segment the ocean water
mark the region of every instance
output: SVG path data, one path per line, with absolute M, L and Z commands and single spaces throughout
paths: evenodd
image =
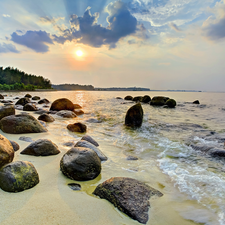
M 49 138 L 59 146 L 61 153 L 57 159 L 43 160 L 21 155 L 17 151 L 15 160 L 29 160 L 41 170 L 40 178 L 46 179 L 42 168 L 53 167 L 60 179 L 56 181 L 57 191 L 66 204 L 70 205 L 66 192 L 60 183 L 65 180 L 65 184 L 72 181 L 60 175 L 58 162 L 62 156 L 71 147 L 67 147 L 63 144 L 70 141 L 77 142 L 83 135 L 69 132 L 66 128 L 68 123 L 81 122 L 87 125 L 87 133 L 100 143 L 100 148 L 110 160 L 102 163 L 102 171 L 100 176 L 93 181 L 87 182 L 79 182 L 82 187 L 81 193 L 89 198 L 94 198 L 98 201 L 102 201 L 92 195 L 94 188 L 100 183 L 111 177 L 118 176 L 131 177 L 146 183 L 162 192 L 164 197 L 150 201 L 149 220 L 147 224 L 163 224 L 174 225 L 187 224 L 225 225 L 225 160 L 221 158 L 214 158 L 202 151 L 193 149 L 191 145 L 209 146 L 223 149 L 225 138 L 225 93 L 184 92 L 114 92 L 58 91 L 56 92 L 34 92 L 30 94 L 49 99 L 52 103 L 56 99 L 64 97 L 69 99 L 73 102 L 81 105 L 85 114 L 73 119 L 63 119 L 53 115 L 57 121 L 47 124 L 48 133 L 44 134 L 12 135 L 1 133 L 10 139 L 18 142 L 21 146 L 21 150 L 30 143 L 19 141 L 20 136 L 30 137 L 34 140 L 41 138 Z M 169 109 L 161 107 L 154 107 L 147 104 L 142 104 L 144 115 L 142 127 L 134 130 L 124 126 L 126 112 L 135 103 L 115 98 L 118 97 L 123 98 L 127 95 L 138 96 L 150 95 L 150 97 L 157 96 L 166 96 L 177 100 L 177 108 Z M 107 213 L 112 213 L 115 220 L 107 217 L 108 221 L 102 224 L 139 224 L 112 207 L 107 201 L 103 207 L 109 207 Z M 0 204 L 3 212 L 0 216 L 0 223 L 7 223 L 13 215 L 8 212 L 10 207 L 9 196 L 0 190 L 0 198 L 4 200 Z M 11 100 L 18 96 L 22 97 L 25 93 L 15 93 L 8 93 L 7 99 Z M 127 156 L 136 156 L 139 160 L 131 161 L 127 160 Z M 87 218 L 82 224 L 89 224 L 92 218 Z M 201 105 L 195 105 L 191 103 L 198 99 Z M 90 223 L 97 224 L 101 224 L 96 220 Z M 30 112 L 37 118 L 37 114 Z M 22 194 L 18 194 L 20 199 L 22 198 Z M 21 216 L 21 225 L 24 220 Z M 17 114 L 22 111 L 17 110 Z M 17 194 L 13 194 L 15 199 Z M 41 108 L 42 104 L 37 106 Z

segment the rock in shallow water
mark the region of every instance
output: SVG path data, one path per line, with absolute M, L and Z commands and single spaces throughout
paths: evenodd
M 52 116 L 46 113 L 44 113 L 38 117 L 38 121 L 39 120 L 46 122 L 54 122 L 55 120 Z
M 74 105 L 69 99 L 65 98 L 60 98 L 62 99 L 58 99 L 53 102 L 51 106 L 50 110 L 56 111 L 67 110 L 73 111 L 75 109 Z
M 56 115 L 64 118 L 73 118 L 77 117 L 75 113 L 71 111 L 67 110 L 62 110 L 58 112 L 57 111 Z
M 100 145 L 92 138 L 92 137 L 88 135 L 84 135 L 81 140 L 84 140 L 89 142 L 97 147 Z
M 70 124 L 67 125 L 67 129 L 72 132 L 74 132 L 85 133 L 87 129 L 87 126 L 86 125 L 79 122 L 78 123 Z
M 130 108 L 129 109 L 126 114 L 125 121 L 125 125 L 131 127 L 135 128 L 136 127 L 141 127 L 143 119 L 143 111 L 142 107 L 140 103 L 138 103 Z
M 28 103 L 30 103 L 30 99 L 26 97 L 20 99 L 14 104 L 17 105 L 22 105 L 23 106 L 27 104 Z
M 1 106 L 0 109 L 0 120 L 5 117 L 7 116 L 14 115 L 15 115 L 15 110 L 14 106 Z
M 76 183 L 69 183 L 68 185 L 71 189 L 75 191 L 80 190 L 81 190 L 81 185 Z
M 11 141 L 10 142 L 14 150 L 14 151 L 18 151 L 20 148 L 19 144 L 14 141 L 9 140 Z

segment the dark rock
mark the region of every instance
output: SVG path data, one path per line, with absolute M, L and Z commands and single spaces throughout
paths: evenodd
M 51 106 L 47 105 L 43 105 L 43 108 L 49 108 Z
M 148 212 L 150 205 L 149 200 L 152 196 L 156 196 L 160 197 L 164 195 L 155 189 L 141 182 L 131 178 L 114 177 L 107 180 L 101 184 L 97 186 L 97 187 L 93 193 L 101 198 L 108 200 L 110 202 L 121 211 L 126 214 L 133 219 L 141 223 L 146 224 L 148 220 Z
M 71 189 L 75 191 L 80 190 L 81 190 L 81 185 L 76 183 L 69 183 L 68 185 Z
M 92 137 L 88 135 L 84 135 L 81 140 L 84 140 L 89 142 L 97 147 L 100 145 L 92 138 Z
M 225 157 L 225 149 L 213 148 L 211 150 L 210 148 L 209 154 L 213 157 Z
M 165 105 L 166 101 L 170 99 L 168 97 L 160 96 L 156 96 L 154 97 L 153 97 L 150 103 L 150 105 L 157 106 L 161 106 Z
M 0 99 L 4 99 L 4 96 L 0 94 Z
M 50 110 L 56 111 L 67 110 L 73 111 L 75 109 L 74 105 L 69 99 L 65 98 L 60 98 L 62 99 L 58 99 L 53 102 L 51 106 Z
M 4 106 L 13 106 L 15 104 L 11 103 L 5 103 Z
M 142 98 L 142 102 L 145 103 L 149 103 L 151 100 L 150 96 L 146 95 Z
M 27 94 L 23 97 L 31 98 L 33 97 L 29 94 Z
M 46 104 L 50 103 L 49 100 L 48 100 L 44 98 L 45 99 L 40 99 L 42 100 L 38 101 L 38 104 Z
M 28 103 L 30 103 L 30 99 L 26 97 L 20 99 L 14 104 L 17 105 L 22 105 L 23 106 L 27 104 Z
M 37 107 L 33 104 L 32 103 L 28 103 L 23 107 L 23 111 L 37 111 Z
M 15 115 L 15 110 L 14 106 L 1 106 L 0 109 L 0 120 L 5 117 L 7 116 L 14 115 Z
M 133 98 L 132 96 L 127 96 L 123 99 L 126 100 L 131 100 L 132 102 Z
M 76 109 L 75 108 L 74 113 L 79 116 L 80 115 L 84 114 L 84 111 L 80 109 Z
M 127 111 L 125 119 L 125 125 L 131 127 L 140 127 L 142 125 L 143 117 L 143 111 L 142 107 L 140 103 L 137 103 L 137 104 L 133 106 Z
M 13 115 L 5 117 L 0 120 L 0 128 L 3 132 L 13 134 L 33 133 L 38 133 L 45 132 L 48 130 L 42 126 L 39 121 L 34 118 L 33 116 L 27 114 L 22 114 L 20 115 Z
M 34 166 L 29 162 L 17 161 L 6 165 L 0 169 L 0 188 L 5 191 L 8 192 L 20 192 L 31 188 L 35 186 L 39 183 L 39 177 L 37 172 Z
M 82 133 L 86 132 L 87 128 L 87 126 L 86 125 L 79 122 L 78 123 L 70 124 L 67 125 L 67 129 L 72 132 L 77 132 Z
M 1 100 L 0 102 L 3 103 L 13 103 L 13 101 L 7 100 Z
M 45 113 L 41 115 L 38 117 L 38 121 L 39 120 L 46 122 L 54 122 L 55 120 L 52 116 L 47 114 L 48 113 Z
M 62 110 L 58 112 L 57 111 L 56 115 L 64 118 L 73 118 L 77 117 L 75 113 L 71 111 L 67 110 Z
M 126 157 L 128 158 L 125 159 L 130 160 L 138 160 L 138 157 L 134 156 L 130 156 L 132 155 Z
M 20 139 L 19 140 L 27 142 L 33 142 L 33 139 L 30 137 L 22 136 L 18 138 Z
M 74 109 L 81 109 L 82 107 L 78 104 L 74 104 Z
M 143 98 L 142 96 L 137 96 L 133 98 L 133 101 L 138 102 L 142 102 Z
M 32 100 L 40 100 L 40 97 L 39 96 L 36 96 L 32 97 Z
M 123 99 L 120 97 L 116 97 L 116 99 Z
M 49 113 L 49 111 L 43 109 L 33 112 L 36 114 L 40 114 Z
M 101 123 L 101 121 L 93 118 L 89 118 L 91 119 L 86 120 L 86 122 L 93 123 Z
M 105 161 L 108 160 L 108 159 L 100 149 L 94 145 L 87 141 L 83 140 L 79 141 L 75 144 L 74 148 L 75 147 L 82 147 L 91 149 L 96 152 L 96 153 L 100 159 L 101 161 Z
M 72 141 L 67 142 L 63 143 L 64 146 L 70 147 L 74 146 L 75 143 Z
M 199 100 L 196 100 L 192 103 L 195 104 L 200 104 Z
M 174 108 L 176 105 L 176 101 L 173 99 L 168 99 L 165 104 L 166 105 L 170 108 Z
M 23 110 L 23 105 L 15 105 L 15 107 L 14 105 L 15 109 L 19 110 Z
M 14 151 L 18 151 L 20 148 L 19 144 L 14 141 L 9 140 L 14 150 Z
M 20 99 L 19 97 L 16 97 L 14 98 L 15 100 Z
M 12 162 L 14 157 L 14 150 L 12 145 L 9 140 L 2 135 L 0 133 L 0 168 L 6 164 Z
M 21 152 L 20 154 L 30 155 L 37 156 L 46 156 L 59 154 L 60 152 L 57 145 L 52 142 L 51 140 L 45 139 L 38 139 L 38 140 L 32 143 Z
M 60 167 L 63 174 L 69 178 L 74 180 L 83 181 L 91 180 L 95 178 L 100 174 L 101 170 L 101 162 L 97 154 L 92 150 L 88 148 L 76 147 L 74 147 L 65 153 L 60 162 Z

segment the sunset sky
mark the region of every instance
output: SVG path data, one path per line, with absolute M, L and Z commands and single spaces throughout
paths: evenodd
M 225 91 L 225 0 L 218 1 L 212 0 L 126 0 L 122 1 L 100 0 L 0 0 L 0 66 L 17 68 L 31 74 L 43 76 L 51 80 L 53 84 L 69 83 L 82 84 L 91 84 L 96 87 L 144 87 L 152 89 L 168 89 L 214 91 Z

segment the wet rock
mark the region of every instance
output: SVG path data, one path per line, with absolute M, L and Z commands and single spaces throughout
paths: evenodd
M 60 167 L 63 174 L 69 178 L 74 180 L 83 181 L 91 180 L 95 178 L 100 174 L 101 170 L 101 162 L 98 156 L 92 149 L 79 147 L 74 147 L 65 153 L 60 162 Z
M 2 135 L 0 133 L 0 168 L 6 164 L 12 162 L 14 157 L 14 150 L 12 145 L 9 140 Z
M 166 105 L 170 108 L 174 108 L 176 105 L 176 101 L 173 99 L 168 99 L 165 104 Z
M 38 121 L 39 120 L 46 122 L 54 122 L 55 120 L 52 116 L 46 113 L 43 114 L 38 117 Z
M 46 122 L 40 120 L 39 122 L 46 128 L 47 127 Z
M 43 109 L 33 112 L 36 114 L 40 114 L 49 113 L 49 111 Z
M 13 101 L 7 100 L 1 100 L 0 102 L 3 103 L 13 103 Z
M 38 133 L 45 132 L 48 130 L 42 126 L 38 120 L 36 120 L 33 116 L 26 114 L 21 114 L 19 115 L 13 115 L 5 117 L 0 120 L 0 128 L 3 132 L 13 134 L 33 133 Z
M 4 99 L 4 96 L 0 94 L 0 99 Z
M 76 183 L 69 183 L 68 185 L 72 190 L 76 191 L 81 190 L 81 185 Z
M 30 103 L 30 99 L 26 97 L 22 98 L 21 98 L 14 104 L 17 105 L 22 105 L 23 106 L 27 104 L 28 103 Z
M 49 100 L 44 98 L 45 99 L 41 99 L 39 102 L 38 100 L 38 104 L 46 104 L 50 103 Z
M 80 115 L 84 114 L 84 111 L 80 109 L 76 109 L 75 108 L 74 113 L 79 116 Z
M 67 125 L 67 129 L 72 132 L 77 132 L 82 133 L 86 132 L 87 128 L 87 126 L 86 125 L 79 122 L 78 123 L 70 124 Z
M 49 108 L 51 106 L 47 105 L 43 105 L 43 108 Z
M 131 100 L 132 102 L 133 98 L 133 97 L 128 95 L 128 96 L 125 97 L 124 100 Z
M 92 137 L 88 135 L 84 135 L 81 140 L 84 140 L 96 146 L 97 148 L 99 145 Z
M 142 107 L 140 103 L 137 103 L 137 104 L 133 106 L 127 111 L 125 119 L 125 125 L 131 127 L 135 128 L 136 127 L 141 127 L 143 119 L 143 111 Z
M 32 100 L 40 100 L 40 97 L 39 96 L 36 96 L 32 97 Z
M 16 97 L 14 98 L 15 100 L 20 99 L 19 97 Z
M 0 188 L 5 191 L 8 192 L 20 192 L 31 188 L 35 186 L 39 183 L 39 177 L 37 172 L 34 166 L 30 162 L 16 161 L 18 162 L 13 162 L 6 165 L 0 169 Z
M 19 150 L 20 148 L 19 144 L 14 141 L 9 140 L 14 150 L 14 152 Z
M 0 106 L 0 120 L 5 117 L 7 116 L 14 115 L 15 115 L 15 110 L 14 106 Z
M 138 160 L 138 157 L 134 156 L 130 156 L 132 155 L 126 157 L 128 158 L 125 159 L 130 160 Z
M 142 98 L 142 102 L 145 103 L 149 103 L 151 100 L 150 96 L 146 95 Z
M 168 97 L 160 96 L 156 96 L 154 97 L 153 97 L 150 103 L 150 105 L 157 106 L 161 106 L 165 105 L 166 101 L 170 99 Z
M 22 136 L 18 138 L 20 139 L 19 140 L 27 142 L 33 142 L 33 139 L 30 137 Z
M 72 141 L 67 142 L 63 143 L 64 146 L 70 147 L 74 146 L 75 143 Z
M 225 149 L 214 148 L 210 149 L 209 153 L 211 155 L 209 156 L 215 157 L 224 158 L 225 156 Z
M 74 147 L 82 147 L 92 149 L 97 154 L 101 161 L 106 161 L 108 160 L 107 156 L 105 156 L 103 152 L 97 147 L 89 142 L 84 140 L 80 140 L 82 141 L 78 141 L 75 145 Z
M 196 100 L 192 103 L 195 104 L 200 104 L 199 100 Z
M 11 103 L 5 103 L 4 106 L 13 106 L 15 104 Z
M 133 98 L 133 101 L 138 102 L 142 102 L 143 98 L 142 96 L 137 96 Z
M 78 104 L 74 104 L 74 109 L 81 109 L 82 107 Z
M 38 139 L 38 140 L 32 143 L 21 152 L 20 154 L 30 155 L 37 156 L 47 156 L 59 154 L 60 152 L 57 145 L 52 142 L 51 140 L 45 139 Z
M 29 94 L 27 94 L 23 97 L 31 98 L 33 97 Z
M 66 110 L 73 111 L 75 109 L 74 105 L 69 99 L 65 98 L 60 98 L 62 99 L 58 99 L 53 102 L 51 106 L 50 110 L 57 111 Z
M 193 147 L 191 148 L 197 151 L 201 151 L 205 153 L 206 153 L 213 148 L 213 146 L 209 146 L 202 144 L 191 144 L 190 147 Z
M 67 110 L 62 110 L 58 112 L 57 111 L 56 115 L 64 118 L 73 118 L 77 117 L 75 113 L 71 111 Z
M 31 103 L 27 103 L 23 108 L 23 111 L 37 111 L 38 110 L 36 106 L 35 105 Z
M 116 97 L 116 99 L 123 99 L 120 97 Z
M 156 196 L 160 197 L 164 195 L 157 190 L 141 182 L 131 178 L 118 177 L 114 177 L 107 180 L 101 184 L 97 186 L 97 187 L 93 193 L 101 198 L 108 200 L 110 202 L 122 212 L 126 214 L 133 219 L 141 223 L 146 224 L 148 220 L 148 212 L 150 205 L 149 200 L 152 196 Z

